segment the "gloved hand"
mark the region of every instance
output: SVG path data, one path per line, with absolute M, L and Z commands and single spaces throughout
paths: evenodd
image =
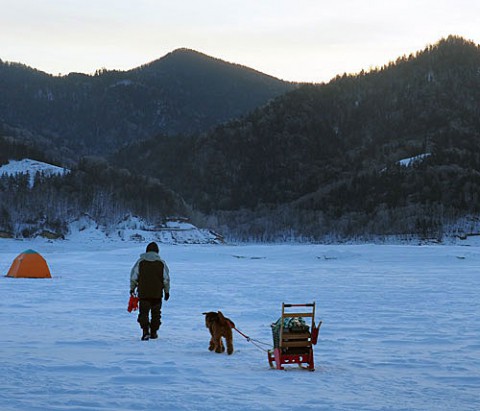
M 165 301 L 168 301 L 170 296 L 168 292 L 165 292 L 165 298 L 164 296 Z
M 129 299 L 128 308 L 128 312 L 136 311 L 138 308 L 138 298 L 132 295 L 131 295 Z
M 133 296 L 135 296 L 135 289 L 131 289 L 130 291 L 130 295 Z

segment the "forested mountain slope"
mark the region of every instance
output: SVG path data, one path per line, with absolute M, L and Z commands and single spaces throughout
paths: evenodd
M 0 62 L 0 122 L 10 127 L 28 131 L 50 141 L 49 149 L 53 154 L 55 146 L 63 156 L 75 156 L 90 154 L 105 154 L 126 143 L 149 137 L 158 133 L 172 134 L 202 132 L 213 126 L 245 114 L 296 86 L 248 68 L 225 62 L 191 50 L 179 49 L 154 62 L 129 71 L 113 71 L 101 70 L 93 75 L 73 73 L 66 76 L 53 76 L 20 64 Z
M 134 145 L 116 156 L 115 162 L 157 177 L 180 194 L 195 208 L 215 217 L 218 224 L 238 232 L 276 233 L 289 230 L 314 236 L 334 232 L 344 235 L 422 232 L 426 235 L 441 235 L 444 225 L 468 214 L 479 212 L 480 175 L 480 50 L 476 44 L 453 35 L 414 55 L 400 58 L 395 62 L 371 72 L 340 76 L 327 84 L 305 85 L 279 98 L 239 120 L 233 121 L 199 137 L 174 140 L 161 135 L 145 144 Z M 396 164 L 398 160 L 426 153 L 430 155 L 408 168 Z

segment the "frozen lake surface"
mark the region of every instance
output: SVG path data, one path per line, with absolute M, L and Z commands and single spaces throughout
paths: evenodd
M 163 321 L 158 340 L 141 341 L 135 313 L 127 313 L 130 269 L 146 244 L 118 242 L 34 241 L 0 240 L 0 274 L 5 275 L 13 259 L 22 251 L 32 247 L 48 260 L 53 278 L 40 280 L 0 278 L 0 387 L 0 409 L 7 410 L 279 410 L 480 410 L 480 248 L 455 246 L 320 245 L 160 245 L 160 253 L 169 264 L 171 273 L 171 299 L 163 307 Z M 282 303 L 302 303 L 316 301 L 317 321 L 324 320 L 315 350 L 316 372 L 309 372 L 292 365 L 285 371 L 270 370 L 266 353 L 234 332 L 235 353 L 231 356 L 208 352 L 209 335 L 202 312 L 221 309 L 246 334 L 265 343 L 272 343 L 270 324 L 280 317 Z

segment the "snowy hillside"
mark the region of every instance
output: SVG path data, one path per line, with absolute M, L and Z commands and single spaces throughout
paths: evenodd
M 53 278 L 31 280 L 0 277 L 0 374 L 2 378 L 0 404 L 1 411 L 172 410 L 235 411 L 239 410 L 410 411 L 471 411 L 480 409 L 478 390 L 480 382 L 480 301 L 478 297 L 480 256 L 479 247 L 438 246 L 424 247 L 362 245 L 358 246 L 293 245 L 263 246 L 160 245 L 160 252 L 170 267 L 172 288 L 170 300 L 163 303 L 162 322 L 158 340 L 140 341 L 141 332 L 134 313 L 127 312 L 130 269 L 146 243 L 70 241 L 50 242 L 43 240 L 14 241 L 0 239 L 0 273 L 5 274 L 14 258 L 25 249 L 34 248 L 47 259 Z M 318 344 L 314 348 L 316 371 L 310 372 L 291 365 L 285 372 L 270 369 L 264 348 L 272 345 L 271 323 L 280 317 L 282 302 L 302 303 L 317 301 L 316 320 L 323 320 Z M 259 348 L 234 331 L 234 355 L 208 352 L 209 335 L 202 312 L 221 309 L 244 334 L 265 344 Z
M 7 165 L 0 166 L 0 175 L 4 174 L 11 175 L 24 174 L 28 174 L 30 187 L 33 187 L 34 183 L 35 175 L 38 173 L 46 175 L 56 175 L 54 174 L 62 175 L 70 171 L 67 169 L 43 162 L 30 159 L 23 159 L 21 160 L 10 160 Z
M 133 216 L 127 216 L 115 225 L 108 227 L 99 226 L 90 216 L 85 215 L 69 223 L 69 232 L 65 238 L 70 241 L 89 241 L 112 242 L 118 241 L 135 242 L 147 242 L 154 241 L 164 244 L 217 244 L 223 242 L 223 238 L 219 235 L 207 229 L 200 229 L 188 222 L 177 219 L 171 219 L 161 226 L 156 226 L 139 217 Z
M 14 206 L 16 197 L 10 196 L 7 202 L 7 212 L 8 218 L 4 222 L 4 228 L 0 227 L 0 237 L 9 238 L 42 237 L 52 239 L 118 241 L 156 241 L 161 243 L 178 244 L 207 244 L 224 242 L 221 236 L 207 229 L 198 228 L 186 220 L 179 217 L 175 219 L 170 219 L 162 224 L 153 224 L 141 218 L 127 214 L 119 222 L 113 218 L 104 218 L 107 222 L 102 225 L 85 213 L 83 208 L 79 208 L 71 217 L 66 217 L 65 208 L 69 210 L 81 203 L 81 195 L 82 191 L 80 186 L 78 197 L 70 201 L 69 206 L 64 205 L 70 200 L 49 194 L 48 198 L 39 198 L 26 204 L 32 207 L 22 212 L 18 206 Z M 30 159 L 21 160 L 10 160 L 7 164 L 0 167 L 0 176 L 5 175 L 11 176 L 24 175 L 28 176 L 29 188 L 33 188 L 37 174 L 47 176 L 68 174 L 71 170 L 43 162 Z M 51 198 L 61 204 L 64 209 L 55 213 Z M 98 213 L 104 217 L 109 204 L 103 202 Z M 52 212 L 47 217 L 46 209 Z M 59 196 L 62 194 L 57 191 L 52 191 Z M 116 212 L 119 206 L 115 202 Z M 101 189 L 98 195 L 102 196 Z
M 416 156 L 403 159 L 398 161 L 398 164 L 405 167 L 409 167 L 415 164 L 416 163 L 423 161 L 424 159 L 429 157 L 432 154 L 430 153 L 425 153 Z

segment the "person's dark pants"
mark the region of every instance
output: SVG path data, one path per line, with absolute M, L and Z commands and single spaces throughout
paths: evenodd
M 143 330 L 150 330 L 150 332 L 155 332 L 159 329 L 161 322 L 161 316 L 162 298 L 158 299 L 139 299 L 139 312 L 137 320 Z M 151 321 L 149 318 L 151 312 Z

